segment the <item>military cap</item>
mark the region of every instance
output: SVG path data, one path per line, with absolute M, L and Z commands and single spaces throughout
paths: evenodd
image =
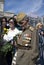
M 28 16 L 24 13 L 19 13 L 17 16 L 17 22 L 19 22 L 25 18 L 25 16 Z

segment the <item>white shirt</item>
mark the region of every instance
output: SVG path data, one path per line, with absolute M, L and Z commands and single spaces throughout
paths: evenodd
M 9 41 L 13 39 L 13 37 L 17 35 L 22 33 L 22 31 L 20 31 L 16 28 L 13 30 L 11 30 L 11 27 L 8 31 L 8 33 L 4 35 L 3 39 L 7 41 Z

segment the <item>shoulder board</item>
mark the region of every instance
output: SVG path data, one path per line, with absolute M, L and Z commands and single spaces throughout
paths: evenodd
M 34 27 L 30 26 L 29 29 L 33 32 L 34 31 Z

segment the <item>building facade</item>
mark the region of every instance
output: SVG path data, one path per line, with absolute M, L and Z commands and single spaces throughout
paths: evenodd
M 0 0 L 0 17 L 6 16 L 8 18 L 13 16 L 14 14 L 15 13 L 5 12 L 4 9 L 4 4 L 5 0 Z

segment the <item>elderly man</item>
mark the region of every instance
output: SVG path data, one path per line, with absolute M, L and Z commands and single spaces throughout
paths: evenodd
M 21 25 L 22 29 L 22 31 L 23 31 L 21 35 L 17 40 L 18 43 L 17 44 L 18 49 L 15 56 L 17 57 L 15 58 L 14 56 L 12 63 L 12 65 L 36 65 L 36 61 L 39 55 L 38 42 L 38 35 L 37 30 L 28 24 L 29 20 L 29 19 L 25 13 L 19 13 L 17 16 L 17 22 Z M 16 59 L 16 63 L 15 61 Z

